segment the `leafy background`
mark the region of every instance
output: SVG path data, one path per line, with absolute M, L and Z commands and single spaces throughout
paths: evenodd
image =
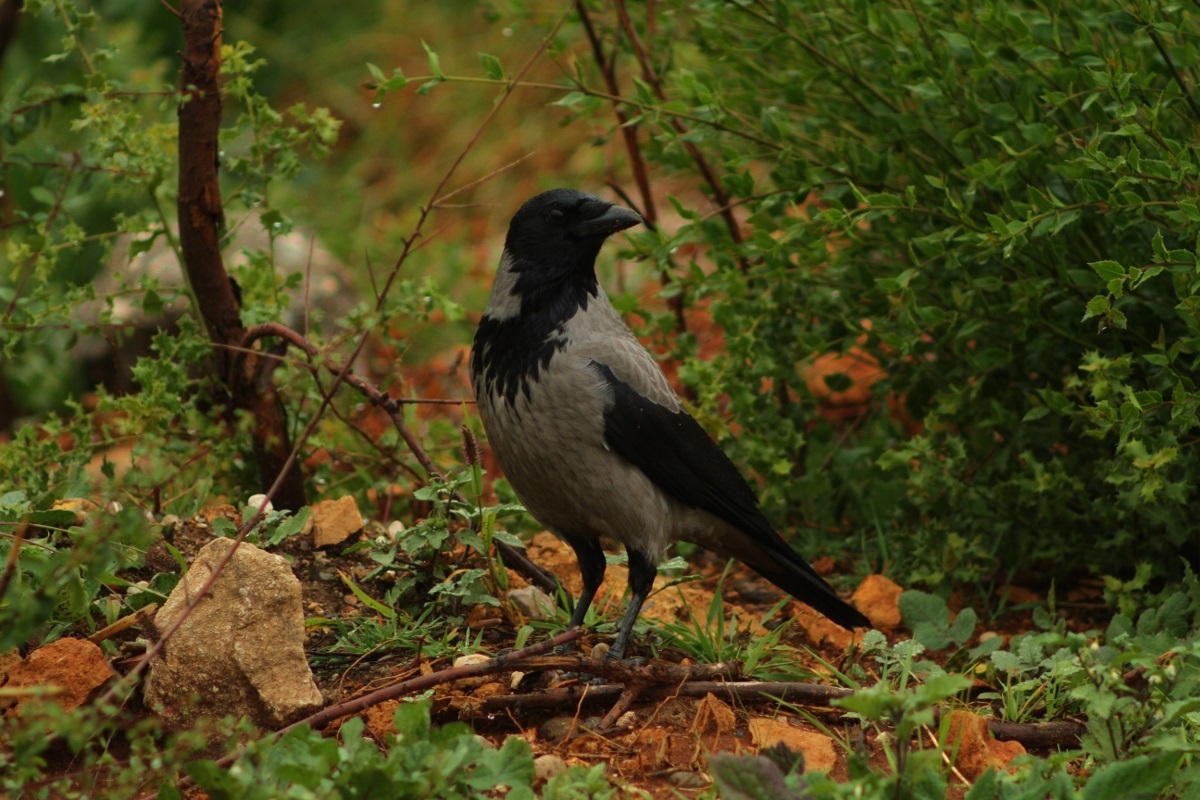
M 881 572 L 914 591 L 901 607 L 918 645 L 943 653 L 937 669 L 983 670 L 1002 687 L 993 703 L 1002 716 L 1086 714 L 1094 729 L 1073 762 L 1052 757 L 996 782 L 1026 782 L 1029 796 L 1111 795 L 1121 766 L 1182 795 L 1190 784 L 1196 720 L 1186 698 L 1195 679 L 1197 354 L 1200 349 L 1197 28 L 1194 4 L 1125 2 L 823 4 L 732 0 L 629 4 L 616 0 L 545 8 L 516 3 L 372 3 L 304 9 L 266 1 L 226 8 L 222 184 L 230 226 L 249 238 L 227 247 L 248 321 L 286 320 L 339 359 L 368 339 L 355 367 L 397 395 L 465 399 L 460 363 L 512 210 L 533 192 L 561 184 L 620 191 L 653 223 L 628 237 L 603 276 L 617 303 L 677 378 L 697 416 L 758 479 L 767 513 L 804 553 L 836 556 L 850 576 Z M 261 487 L 241 423 L 214 412 L 224 400 L 208 369 L 209 346 L 183 286 L 169 277 L 174 241 L 178 22 L 164 7 L 28 1 L 3 62 L 1 324 L 0 556 L 16 552 L 0 606 L 4 646 L 29 646 L 106 623 L 131 605 L 109 591 L 139 566 L 165 514 L 188 519 L 216 498 L 241 500 Z M 395 430 L 379 425 L 343 390 L 302 448 L 309 496 L 353 493 L 376 522 L 417 524 L 399 546 L 372 554 L 379 565 L 430 564 L 492 505 L 506 534 L 530 531 L 502 481 L 464 473 L 445 486 L 472 489 L 466 508 L 426 482 Z M 481 433 L 469 407 L 416 405 L 404 412 L 441 471 L 460 472 L 459 423 Z M 998 587 L 1016 582 L 1049 599 L 1000 650 L 972 639 L 975 624 L 1005 619 Z M 319 409 L 322 391 L 294 358 L 273 376 L 298 431 Z M 1070 617 L 1055 600 L 1081 582 L 1102 580 L 1108 612 L 1102 624 Z M 930 698 L 855 707 L 868 720 L 910 719 L 958 689 Z M 914 791 L 915 762 L 902 762 L 887 779 L 854 773 L 861 792 Z M 446 600 L 496 601 L 495 570 L 480 566 Z M 122 508 L 79 527 L 54 501 L 77 496 Z M 915 663 L 878 642 L 884 689 L 897 690 Z M 21 523 L 49 530 L 36 547 L 11 544 Z M 1137 670 L 1161 683 L 1132 688 L 1118 677 Z M 413 604 L 417 579 L 384 599 Z

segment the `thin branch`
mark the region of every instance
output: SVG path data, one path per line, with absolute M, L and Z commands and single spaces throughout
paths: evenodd
M 329 402 L 338 384 L 343 382 L 360 392 L 371 402 L 381 408 L 387 413 L 410 452 L 429 477 L 440 472 L 404 419 L 401 400 L 393 398 L 368 381 L 355 374 L 348 364 L 340 365 L 328 358 L 323 358 L 319 349 L 292 328 L 278 323 L 262 323 L 247 329 L 236 353 L 252 352 L 253 342 L 265 337 L 278 337 L 307 354 L 311 360 L 322 359 L 323 366 L 337 377 L 333 386 L 329 387 L 322 408 Z M 497 550 L 508 565 L 543 590 L 553 593 L 559 588 L 555 578 L 529 559 L 520 549 L 506 543 L 495 541 Z M 314 363 L 309 366 L 315 372 L 318 368 Z

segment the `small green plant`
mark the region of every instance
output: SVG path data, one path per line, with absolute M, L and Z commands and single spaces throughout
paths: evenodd
M 377 565 L 368 575 L 368 579 L 386 577 L 394 582 L 388 596 L 394 601 L 409 600 L 421 591 L 434 596 L 449 609 L 459 609 L 478 604 L 499 605 L 497 597 L 507 586 L 505 573 L 495 561 L 491 552 L 493 540 L 523 548 L 520 539 L 496 527 L 497 517 L 522 511 L 518 504 L 484 507 L 464 495 L 463 489 L 472 489 L 471 498 L 479 498 L 482 472 L 476 464 L 443 479 L 436 478 L 413 493 L 414 500 L 430 504 L 430 513 L 423 519 L 392 537 L 381 535 L 355 549 L 367 549 L 369 556 Z M 456 546 L 460 548 L 457 561 L 445 558 Z M 482 560 L 483 566 L 467 566 L 468 560 Z
M 140 564 L 151 537 L 150 525 L 138 509 L 93 509 L 82 524 L 76 524 L 76 511 L 37 507 L 22 491 L 12 491 L 0 497 L 0 562 L 9 566 L 0 570 L 6 584 L 0 587 L 0 651 L 33 641 L 52 641 L 77 624 L 95 630 L 112 621 L 113 616 L 134 608 L 127 605 L 128 597 L 117 590 L 129 584 L 115 574 Z
M 697 617 L 691 606 L 684 602 L 688 617 L 685 621 L 663 623 L 657 627 L 664 635 L 663 647 L 679 647 L 704 664 L 735 660 L 742 661 L 745 675 L 761 680 L 804 680 L 812 677 L 812 672 L 799 666 L 800 660 L 796 649 L 781 643 L 790 626 L 790 621 L 781 620 L 763 636 L 754 636 L 748 626 L 741 625 L 734 610 L 727 622 L 723 594 L 725 580 L 732 566 L 731 561 L 718 581 L 704 618 Z M 790 601 L 784 598 L 765 614 L 760 623 L 766 627 Z
M 393 718 L 395 732 L 381 744 L 364 734 L 364 722 L 358 718 L 349 719 L 339 727 L 337 738 L 328 738 L 306 727 L 298 727 L 277 740 L 261 740 L 249 746 L 233 765 L 225 768 L 210 760 L 191 763 L 187 771 L 199 787 L 214 798 L 258 800 L 283 796 L 299 798 L 350 798 L 358 797 L 441 798 L 448 800 L 473 800 L 501 787 L 512 800 L 533 800 L 533 765 L 530 747 L 521 737 L 508 737 L 499 749 L 486 745 L 462 722 L 436 727 L 430 723 L 430 701 L 400 703 Z
M 915 590 L 909 590 L 900 595 L 899 606 L 904 624 L 912 631 L 914 639 L 930 650 L 939 651 L 951 646 L 964 647 L 974 634 L 977 618 L 973 608 L 965 608 L 956 615 L 952 622 L 950 612 L 944 600 L 938 596 Z
M 881 681 L 874 686 L 856 691 L 854 695 L 832 701 L 833 705 L 843 708 L 864 722 L 873 725 L 893 745 L 886 750 L 891 775 L 881 781 L 895 787 L 898 796 L 910 792 L 917 796 L 943 796 L 947 787 L 943 771 L 941 754 L 935 750 L 913 749 L 912 742 L 922 729 L 934 726 L 936 708 L 959 695 L 972 685 L 971 678 L 943 672 L 929 676 L 921 683 L 910 686 L 909 672 L 905 671 L 900 677 L 898 690 L 894 690 L 886 681 Z M 857 768 L 860 773 L 866 765 L 860 763 Z
M 571 767 L 567 772 L 551 777 L 542 789 L 541 800 L 608 800 L 618 796 L 618 791 L 606 777 L 606 764 L 600 763 L 590 767 L 580 766 Z

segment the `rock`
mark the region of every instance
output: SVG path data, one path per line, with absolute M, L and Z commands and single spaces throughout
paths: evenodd
M 91 694 L 116 674 L 97 645 L 85 640 L 64 638 L 34 650 L 26 659 L 5 658 L 7 681 L 4 685 L 6 696 L 1 698 L 0 711 L 16 705 L 10 713 L 20 714 L 24 708 L 37 701 L 53 702 L 69 712 L 84 704 Z M 21 693 L 20 689 L 30 689 L 28 694 Z
M 539 783 L 544 782 L 557 775 L 565 773 L 568 769 L 568 767 L 564 760 L 559 755 L 548 754 L 535 758 L 533 763 L 534 769 L 534 782 Z
M 373 737 L 380 741 L 389 741 L 388 737 L 395 732 L 394 718 L 395 712 L 402 701 L 398 700 L 387 700 L 363 710 L 362 715 L 367 729 Z
M 796 625 L 804 631 L 809 640 L 815 644 L 841 650 L 849 648 L 856 638 L 856 634 L 841 627 L 806 605 L 793 602 L 790 607 L 796 609 L 793 615 Z M 861 640 L 861 634 L 857 638 Z
M 264 515 L 271 513 L 275 508 L 272 503 L 265 494 L 254 494 L 247 498 L 243 508 L 242 517 L 243 523 L 248 521 L 261 510 Z
M 1010 605 L 1034 603 L 1040 603 L 1044 600 L 1042 596 L 1023 587 L 1009 585 L 1005 585 L 998 588 L 996 593 Z
M 751 578 L 744 578 L 733 582 L 732 587 L 742 601 L 753 604 L 763 605 L 776 603 L 782 595 L 778 590 L 764 581 Z
M 901 623 L 901 616 L 898 601 L 904 589 L 883 575 L 873 574 L 866 577 L 850 597 L 850 603 L 864 613 L 875 627 L 881 629 L 897 628 Z
M 683 770 L 679 770 L 671 773 L 668 777 L 668 782 L 677 788 L 694 789 L 707 787 L 710 783 L 710 779 L 701 773 Z
M 555 606 L 553 600 L 541 589 L 535 586 L 529 586 L 508 591 L 506 596 L 518 609 L 525 617 L 531 620 L 545 620 L 552 619 L 555 614 Z
M 472 653 L 458 656 L 454 660 L 452 666 L 456 668 L 469 666 L 491 662 L 491 657 L 481 653 Z M 495 679 L 492 676 L 484 675 L 459 678 L 456 682 L 460 687 L 477 687 Z
M 821 733 L 793 726 L 784 718 L 751 717 L 747 723 L 754 743 L 760 751 L 780 743 L 786 745 L 790 750 L 802 752 L 806 770 L 829 770 L 835 766 L 837 759 L 837 751 L 833 739 Z
M 1015 741 L 1000 742 L 994 739 L 988 730 L 986 719 L 970 712 L 959 710 L 951 713 L 945 746 L 955 755 L 955 765 L 968 780 L 974 780 L 991 768 L 1007 769 L 1012 760 L 1026 751 L 1023 745 Z
M 567 716 L 558 716 L 545 721 L 538 729 L 538 741 L 553 744 L 567 739 L 579 733 L 582 728 L 582 723 L 577 717 Z
M 204 598 L 184 617 L 187 605 L 235 547 L 233 540 L 215 539 L 201 548 L 192 565 L 153 620 L 160 637 L 176 625 L 180 625 L 150 666 L 143 691 L 147 704 L 171 722 L 185 724 L 196 716 L 246 715 L 261 728 L 277 728 L 318 710 L 324 704 L 304 655 L 305 630 L 300 585 L 284 559 L 243 542 L 236 549 Z
M 363 529 L 364 522 L 354 498 L 348 495 L 338 499 L 323 501 L 312 505 L 313 543 L 315 547 L 332 547 L 342 543 Z
M 227 503 L 214 503 L 203 508 L 199 511 L 197 517 L 211 526 L 216 519 L 221 518 L 233 523 L 235 527 L 241 524 L 241 515 L 239 510 L 232 505 Z

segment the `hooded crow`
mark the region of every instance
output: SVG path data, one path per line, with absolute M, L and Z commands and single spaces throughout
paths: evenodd
M 847 629 L 871 625 L 866 618 L 847 603 L 777 534 L 758 508 L 756 495 L 735 466 L 685 409 L 656 362 L 616 312 L 597 280 L 594 261 L 608 236 L 643 222 L 637 213 L 576 190 L 557 189 L 534 196 L 513 216 L 489 301 L 475 335 L 470 360 L 471 380 L 490 445 L 519 499 L 540 523 L 574 549 L 585 584 L 570 621 L 571 628 L 581 624 L 607 568 L 600 538 L 607 537 L 626 545 L 631 601 L 609 655 L 621 659 L 637 616 L 650 591 L 665 548 L 677 539 L 741 560 L 777 586 Z

